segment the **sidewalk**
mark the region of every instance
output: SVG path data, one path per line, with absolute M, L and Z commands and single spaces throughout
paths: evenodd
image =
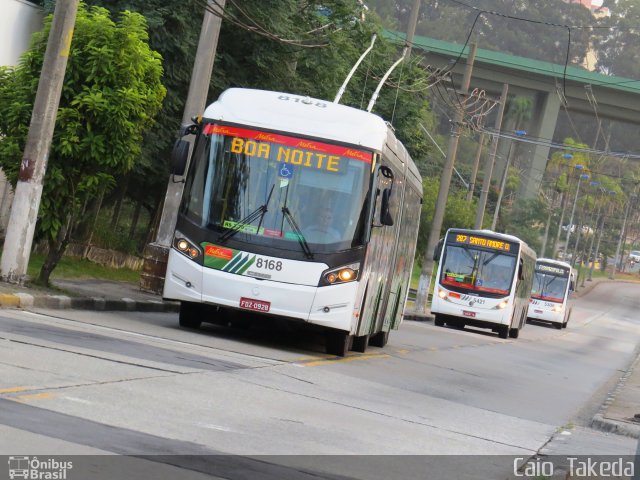
M 0 282 L 0 307 L 67 309 L 65 308 L 88 310 L 106 311 L 177 312 L 179 309 L 179 303 L 163 301 L 160 295 L 145 292 L 140 289 L 138 285 L 132 283 L 103 280 L 88 279 L 84 280 L 56 280 L 52 281 L 54 288 L 27 287 L 14 285 Z

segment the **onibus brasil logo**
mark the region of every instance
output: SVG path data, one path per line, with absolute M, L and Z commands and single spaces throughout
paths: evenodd
M 67 470 L 71 470 L 73 466 L 71 461 L 60 461 L 55 459 L 49 458 L 42 460 L 35 456 L 31 457 L 27 456 L 9 456 L 8 462 L 9 476 L 11 480 L 20 478 L 31 480 L 67 480 Z

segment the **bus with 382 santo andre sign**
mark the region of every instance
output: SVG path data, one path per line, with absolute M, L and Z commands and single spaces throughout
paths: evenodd
M 484 328 L 489 328 L 503 338 L 517 338 L 526 321 L 536 257 L 535 252 L 524 242 L 515 236 L 483 230 L 450 229 L 435 251 L 434 259 L 439 261 L 431 309 L 435 325 L 442 326 L 446 324 L 461 328 L 467 325 Z
M 414 257 L 421 209 L 422 183 L 417 168 L 391 127 L 376 115 L 339 104 L 286 93 L 234 88 L 226 91 L 206 109 L 201 120 L 184 131 L 196 138 L 185 175 L 189 149 L 185 140 L 179 140 L 174 149 L 174 173 L 186 177 L 165 279 L 163 298 L 181 301 L 179 325 L 190 328 L 223 319 L 227 313 L 257 313 L 312 324 L 325 330 L 327 353 L 343 356 L 350 349 L 363 352 L 368 345 L 385 346 L 390 330 L 398 328 L 402 319 Z

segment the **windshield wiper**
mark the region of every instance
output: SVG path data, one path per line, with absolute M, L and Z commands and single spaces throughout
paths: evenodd
M 542 290 L 540 296 L 543 297 L 544 297 L 545 292 L 549 285 L 559 278 L 560 277 L 555 276 L 551 276 L 550 280 L 543 282 Z
M 282 210 L 284 216 L 296 234 L 297 238 L 306 257 L 313 260 L 313 254 L 302 232 L 297 223 L 293 217 L 289 209 L 285 205 Z
M 228 230 L 217 238 L 217 243 L 224 243 L 234 236 L 244 228 L 252 223 L 259 218 L 260 220 L 257 228 L 258 232 L 261 226 L 264 216 L 268 210 L 267 208 L 274 189 L 275 184 L 273 184 L 267 199 L 265 203 L 256 209 L 238 222 L 233 227 L 226 229 Z

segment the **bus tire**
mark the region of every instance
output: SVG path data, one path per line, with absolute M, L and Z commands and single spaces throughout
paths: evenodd
M 381 331 L 371 337 L 369 341 L 369 345 L 382 348 L 387 344 L 389 336 L 389 331 L 383 332 L 385 331 Z
M 444 325 L 444 320 L 439 315 L 435 315 L 434 324 L 436 326 L 443 327 Z
M 498 333 L 499 337 L 503 339 L 507 339 L 509 335 L 510 327 L 507 325 L 501 325 L 499 328 Z
M 370 337 L 370 335 L 366 334 L 368 335 L 360 336 L 355 336 L 353 339 L 352 350 L 356 352 L 362 353 L 366 353 L 365 352 L 369 343 Z
M 201 312 L 200 305 L 195 303 L 187 302 L 181 302 L 179 314 L 179 323 L 180 327 L 192 329 L 196 329 L 200 328 L 202 322 L 201 317 Z
M 557 329 L 562 329 L 563 325 L 563 323 L 554 323 L 554 327 Z
M 327 354 L 344 357 L 350 348 L 353 337 L 348 332 L 340 330 L 330 330 L 326 332 L 325 345 Z
M 513 328 L 509 329 L 509 337 L 516 339 L 519 337 L 519 333 L 520 329 L 518 328 Z

